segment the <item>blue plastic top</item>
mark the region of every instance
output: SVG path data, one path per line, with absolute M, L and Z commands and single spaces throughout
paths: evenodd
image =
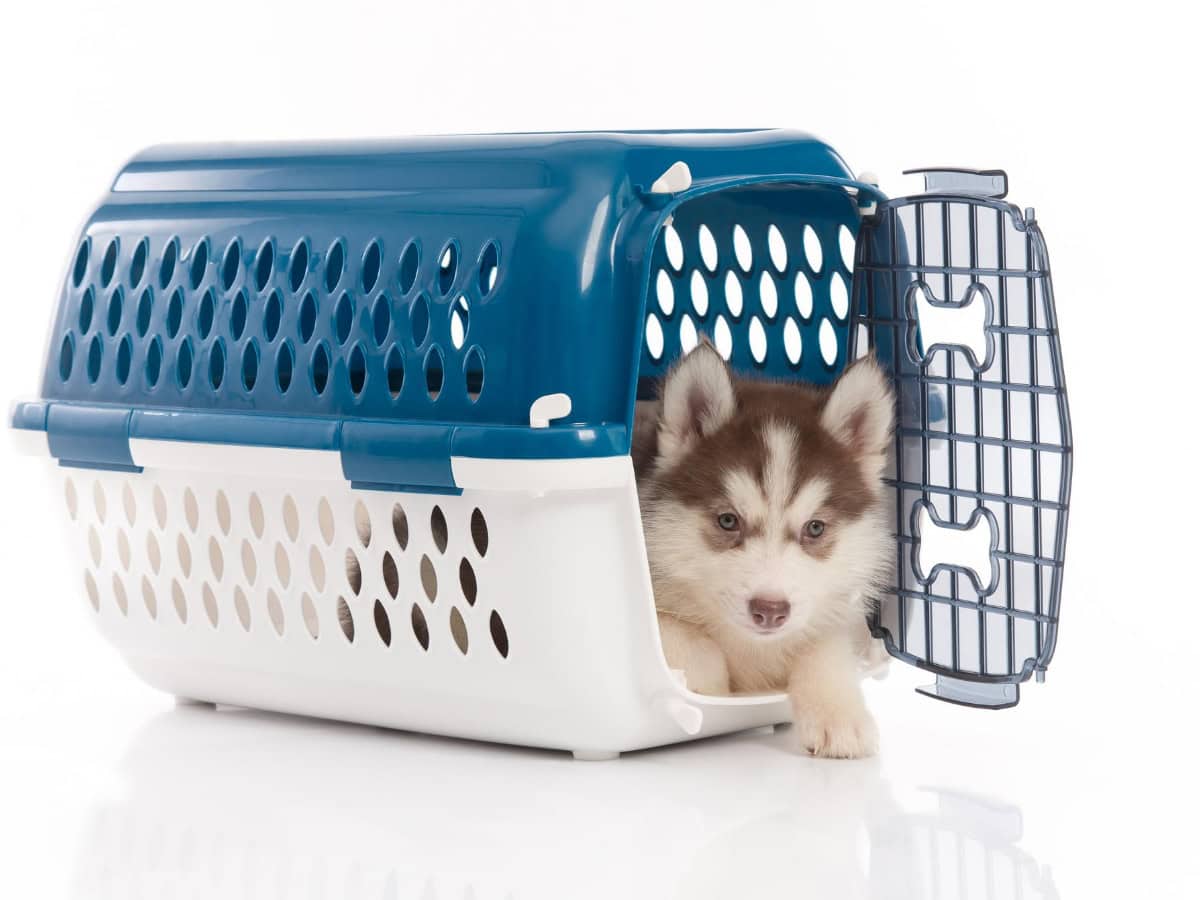
M 487 135 L 344 143 L 169 147 L 148 149 L 125 166 L 84 228 L 63 287 L 46 362 L 41 402 L 19 406 L 13 425 L 50 431 L 52 453 L 69 462 L 127 465 L 129 436 L 342 450 L 349 478 L 449 488 L 448 457 L 540 458 L 627 454 L 638 376 L 654 376 L 678 351 L 678 339 L 655 357 L 643 352 L 648 294 L 662 226 L 678 211 L 704 210 L 703 197 L 733 197 L 740 190 L 779 208 L 784 186 L 807 191 L 828 222 L 858 222 L 845 186 L 875 197 L 879 192 L 855 182 L 830 146 L 791 130 Z M 561 392 L 571 395 L 570 419 L 542 430 L 529 428 L 529 407 L 538 396 Z M 688 164 L 693 186 L 676 195 L 650 195 L 653 181 L 678 160 Z M 820 235 L 832 256 L 835 236 Z

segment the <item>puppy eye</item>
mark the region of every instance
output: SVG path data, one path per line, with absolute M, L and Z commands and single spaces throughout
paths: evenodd
M 806 537 L 814 539 L 819 538 L 825 533 L 826 527 L 826 523 L 820 520 L 809 520 L 804 527 L 804 533 Z
M 739 525 L 739 520 L 736 514 L 729 512 L 721 513 L 717 518 L 717 522 L 720 528 L 727 531 L 733 531 L 737 529 Z

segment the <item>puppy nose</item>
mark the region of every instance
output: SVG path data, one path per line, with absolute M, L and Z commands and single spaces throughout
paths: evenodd
M 782 626 L 790 616 L 790 603 L 786 600 L 774 597 L 755 596 L 749 602 L 749 609 L 753 623 L 760 628 L 773 630 Z

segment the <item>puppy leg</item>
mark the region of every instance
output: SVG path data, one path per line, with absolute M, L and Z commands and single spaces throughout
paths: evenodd
M 877 727 L 865 704 L 860 684 L 859 654 L 852 635 L 839 631 L 816 639 L 805 647 L 798 657 L 789 680 L 789 691 L 797 733 L 805 749 L 816 756 L 835 758 L 859 758 L 876 754 L 878 744 Z
M 701 694 L 721 695 L 730 693 L 730 680 L 726 660 L 718 645 L 699 629 L 668 614 L 658 613 L 658 621 L 664 654 L 670 668 L 684 671 L 687 688 Z

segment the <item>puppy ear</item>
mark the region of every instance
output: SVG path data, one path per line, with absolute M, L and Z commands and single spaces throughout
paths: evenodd
M 731 372 L 725 361 L 709 341 L 701 340 L 694 349 L 679 362 L 666 377 L 663 387 L 658 439 L 660 461 L 670 463 L 677 460 L 703 436 L 711 435 L 731 419 L 736 409 L 735 395 Z
M 891 385 L 884 372 L 873 357 L 866 357 L 855 362 L 846 369 L 832 387 L 822 413 L 821 424 L 832 436 L 849 449 L 873 477 L 882 477 L 893 432 L 895 399 Z

